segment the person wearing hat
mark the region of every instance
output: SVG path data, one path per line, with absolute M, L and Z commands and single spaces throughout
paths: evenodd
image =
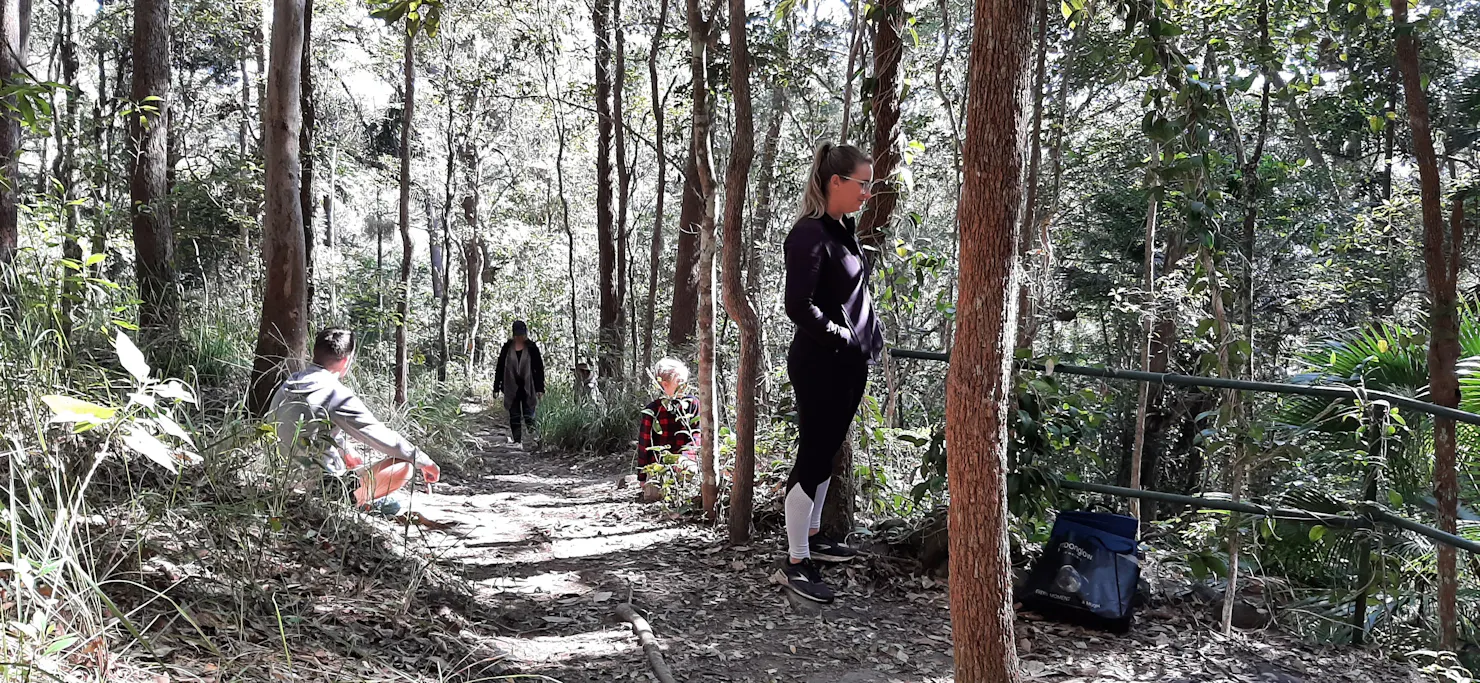
M 581 360 L 576 364 L 574 371 L 576 395 L 578 399 L 600 405 L 602 401 L 597 379 L 591 369 L 589 361 Z
M 493 394 L 504 393 L 503 403 L 510 415 L 509 422 L 513 443 L 522 443 L 523 429 L 525 423 L 534 428 L 536 408 L 545 391 L 545 369 L 540 352 L 536 344 L 527 338 L 527 324 L 523 321 L 515 321 L 512 326 L 512 338 L 503 345 L 497 361 Z

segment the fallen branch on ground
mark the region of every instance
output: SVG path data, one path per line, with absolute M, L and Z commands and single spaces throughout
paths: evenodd
M 645 652 L 650 666 L 654 674 L 661 683 L 677 683 L 663 658 L 657 641 L 647 621 L 635 612 L 633 606 L 629 603 L 623 603 L 616 606 L 616 613 L 631 624 Z

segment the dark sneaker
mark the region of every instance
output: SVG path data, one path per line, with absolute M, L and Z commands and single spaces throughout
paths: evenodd
M 814 562 L 810 559 L 804 560 L 800 563 L 791 563 L 789 558 L 783 558 L 781 568 L 778 572 L 781 583 L 803 598 L 819 603 L 828 604 L 834 601 L 834 591 L 823 582 L 821 575 Z
M 355 502 L 354 492 L 358 485 L 358 481 L 354 473 L 348 472 L 342 475 L 329 474 L 325 472 L 321 481 L 321 490 L 326 498 L 344 500 L 351 503 Z
M 818 562 L 833 563 L 841 563 L 851 561 L 859 555 L 857 550 L 845 544 L 832 539 L 823 533 L 819 533 L 809 536 L 809 551 L 812 558 Z
M 378 515 L 387 518 L 395 518 L 402 510 L 402 505 L 397 501 L 388 497 L 378 499 L 359 507 L 361 511 L 370 514 Z

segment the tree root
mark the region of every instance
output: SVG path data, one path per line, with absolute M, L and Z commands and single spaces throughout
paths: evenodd
M 616 614 L 631 624 L 645 653 L 653 673 L 661 683 L 678 683 L 663 658 L 657 641 L 648 622 L 636 612 L 630 603 L 622 603 L 616 606 Z

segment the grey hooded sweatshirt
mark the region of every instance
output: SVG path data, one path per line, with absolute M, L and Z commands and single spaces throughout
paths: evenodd
M 418 467 L 434 465 L 431 458 L 376 418 L 354 391 L 343 384 L 335 374 L 318 365 L 311 364 L 303 370 L 288 378 L 276 392 L 271 403 L 270 418 L 274 423 L 282 452 L 287 455 L 301 455 L 316 459 L 330 473 L 338 475 L 348 471 L 342 455 L 349 450 L 348 436 L 389 457 L 413 463 Z

